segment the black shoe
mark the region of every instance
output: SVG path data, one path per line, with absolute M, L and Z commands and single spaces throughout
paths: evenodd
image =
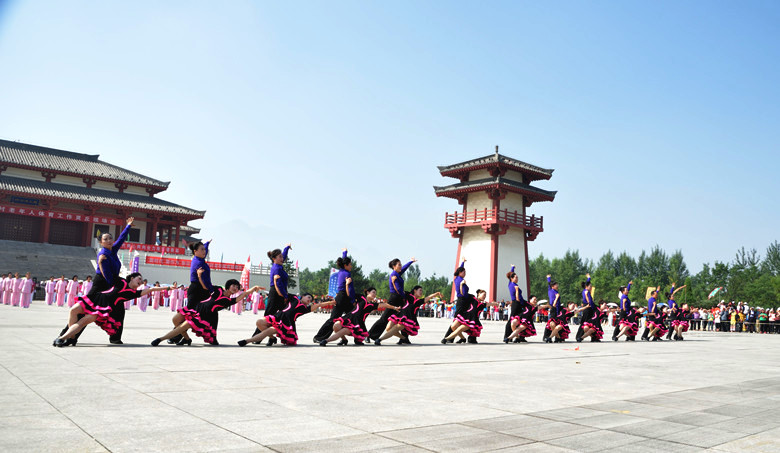
M 216 340 L 217 339 L 213 340 L 214 341 L 209 344 L 213 346 L 218 346 L 221 344 Z
M 519 343 L 527 343 L 527 342 L 526 338 L 522 337 L 520 338 L 519 339 Z
M 180 334 L 168 340 L 167 341 L 168 344 L 177 344 L 183 337 L 184 336 Z
M 120 340 L 110 340 L 110 344 L 120 345 L 125 344 Z
M 412 344 L 408 338 L 408 337 L 400 340 L 400 344 L 406 345 L 410 345 Z
M 161 343 L 162 340 L 158 338 L 155 338 L 151 343 L 151 345 L 156 347 L 157 346 Z
M 509 344 L 511 340 L 508 338 L 504 338 L 503 342 L 506 344 Z
M 365 344 L 364 342 L 360 341 L 355 341 L 354 344 L 356 346 L 364 346 Z
M 592 342 L 601 342 L 601 340 L 596 338 L 592 338 L 591 341 Z
M 478 344 L 476 337 L 469 337 L 468 339 L 468 343 L 471 344 Z
M 649 338 L 647 337 L 643 337 L 645 336 L 641 337 L 641 340 L 644 341 L 649 341 Z
M 399 345 L 405 344 L 403 342 L 403 339 L 399 339 L 396 344 Z
M 274 337 L 269 337 L 269 339 L 267 345 L 268 346 L 272 346 L 277 343 L 277 339 Z
M 58 338 L 54 340 L 53 345 L 54 346 L 59 347 L 63 347 L 66 345 L 66 341 L 59 338 Z
M 348 345 L 348 340 L 345 338 L 344 338 L 337 344 L 340 346 L 344 346 Z
M 452 344 L 454 343 L 454 339 L 450 339 L 446 341 L 449 343 Z
M 71 338 L 67 340 L 66 339 L 65 346 L 76 346 L 77 342 L 78 341 L 74 338 Z
M 679 339 L 679 341 L 683 341 L 684 339 L 680 334 Z
M 319 342 L 319 345 L 323 347 L 327 346 L 328 342 L 327 340 L 323 340 Z
M 441 344 L 447 344 L 448 340 L 445 338 L 441 340 Z
M 460 339 L 455 343 L 460 344 L 466 343 L 466 340 L 462 338 Z
M 374 345 L 379 346 L 381 346 L 381 340 L 378 339 L 374 341 Z
M 517 343 L 519 343 L 523 341 L 525 339 L 521 337 L 516 337 L 514 341 L 512 342 Z
M 562 341 L 561 339 L 556 337 L 557 338 L 554 338 L 553 342 L 556 343 L 561 343 Z
M 614 341 L 618 341 L 618 337 L 617 336 L 613 336 L 612 339 Z
M 175 344 L 177 344 L 177 346 L 190 346 L 192 343 L 192 339 L 187 339 L 183 338 Z
M 248 344 L 247 341 L 243 340 L 239 340 L 237 343 L 240 347 L 244 347 Z

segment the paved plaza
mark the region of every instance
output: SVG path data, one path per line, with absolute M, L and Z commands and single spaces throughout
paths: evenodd
M 421 318 L 421 331 L 412 346 L 397 346 L 390 339 L 381 346 L 319 347 L 310 340 L 326 315 L 308 315 L 299 319 L 298 330 L 302 340 L 298 347 L 236 346 L 235 341 L 252 333 L 255 315 L 222 313 L 218 337 L 223 346 L 205 346 L 198 338 L 191 347 L 149 346 L 149 341 L 170 329 L 170 311 L 140 313 L 135 307 L 127 315 L 123 346 L 108 345 L 107 335 L 94 325 L 88 327 L 77 347 L 55 348 L 50 344 L 66 320 L 67 309 L 47 306 L 38 301 L 28 310 L 0 305 L 0 452 L 244 451 L 248 452 L 457 451 L 545 452 L 590 451 L 664 452 L 723 451 L 780 451 L 780 335 L 689 333 L 685 342 L 544 344 L 535 336 L 530 344 L 502 344 L 503 323 L 485 322 L 481 345 L 439 345 L 447 320 Z

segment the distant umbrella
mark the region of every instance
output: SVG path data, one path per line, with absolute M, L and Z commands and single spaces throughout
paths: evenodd
M 611 308 L 617 308 L 618 306 L 618 304 L 614 303 L 608 303 L 607 306 Z

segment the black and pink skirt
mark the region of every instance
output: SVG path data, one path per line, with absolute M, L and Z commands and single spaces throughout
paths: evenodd
M 683 332 L 687 332 L 689 327 L 689 322 L 686 320 L 673 320 L 671 324 L 673 327 L 682 326 L 682 330 Z
M 360 325 L 355 323 L 350 319 L 346 317 L 340 317 L 333 320 L 334 324 L 338 322 L 342 322 L 342 328 L 346 328 L 350 331 L 347 335 L 353 336 L 355 340 L 360 341 L 364 341 L 368 337 L 368 333 L 366 329 Z
M 469 318 L 465 316 L 459 314 L 455 316 L 455 320 L 459 322 L 462 325 L 467 326 L 469 331 L 478 329 L 481 330 L 481 328 L 476 321 Z
M 520 325 L 524 325 L 526 328 L 520 332 L 518 336 L 524 338 L 534 336 L 538 335 L 537 334 L 534 323 L 530 320 L 525 318 L 520 318 Z
M 402 326 L 404 334 L 408 336 L 416 336 L 419 331 L 419 325 L 416 320 L 410 318 L 404 315 L 392 314 L 388 319 L 389 322 L 392 322 Z
M 78 297 L 76 303 L 80 304 L 85 314 L 97 316 L 96 317 L 95 323 L 103 330 L 110 335 L 114 335 L 121 326 L 122 323 L 112 317 L 112 308 L 96 304 L 89 299 L 86 295 L 82 297 Z
M 636 336 L 638 333 L 638 325 L 636 322 L 632 322 L 627 320 L 621 320 L 619 324 L 622 327 L 628 326 L 628 330 L 626 331 L 626 335 L 630 337 L 631 336 Z
M 583 322 L 582 326 L 584 327 L 582 328 L 590 328 L 594 330 L 595 331 L 591 336 L 596 338 L 600 340 L 601 339 L 603 338 L 603 330 L 602 330 L 600 325 L 597 326 L 596 324 L 589 322 Z
M 655 337 L 659 337 L 659 338 L 668 333 L 668 330 L 663 322 L 661 322 L 649 321 L 648 319 L 647 324 L 648 328 L 652 330 L 653 329 L 657 327 L 658 329 L 656 332 Z
M 560 331 L 559 330 L 559 335 L 561 339 L 568 339 L 570 332 L 570 328 L 567 322 L 558 318 L 551 318 L 546 325 L 546 329 L 553 330 L 550 324 L 554 323 L 558 326 L 562 327 Z
M 297 344 L 298 336 L 293 325 L 286 324 L 282 319 L 278 318 L 273 315 L 269 315 L 264 318 L 269 325 L 275 329 L 278 337 L 283 344 L 292 346 Z
M 185 307 L 179 309 L 177 312 L 184 317 L 186 321 L 190 324 L 192 331 L 198 336 L 202 337 L 205 342 L 211 344 L 216 341 L 216 329 L 207 321 L 203 320 L 199 312 L 198 311 Z

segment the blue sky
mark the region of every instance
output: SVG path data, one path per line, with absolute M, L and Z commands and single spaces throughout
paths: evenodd
M 208 212 L 198 223 L 204 238 L 214 237 L 213 256 L 243 262 L 250 253 L 256 263 L 270 249 L 291 241 L 301 266 L 320 268 L 345 246 L 368 268 L 385 267 L 390 258 L 418 257 L 423 274 L 450 274 L 457 244 L 443 227 L 444 212 L 458 210 L 456 201 L 434 197 L 432 186 L 450 183 L 435 168 L 492 153 L 495 144 L 506 155 L 557 171 L 539 187 L 559 191 L 555 202 L 535 204 L 529 211 L 545 217 L 545 230 L 530 247 L 530 255 L 560 256 L 568 249 L 579 249 L 585 257 L 596 259 L 609 249 L 637 254 L 657 244 L 668 251 L 682 249 L 689 267 L 698 272 L 702 263 L 730 259 L 741 245 L 763 249 L 778 237 L 778 145 L 780 137 L 780 3 L 751 1 L 445 2 L 237 2 L 64 2 L 0 1 L 0 138 L 99 155 L 105 160 L 172 183 L 161 198 Z

